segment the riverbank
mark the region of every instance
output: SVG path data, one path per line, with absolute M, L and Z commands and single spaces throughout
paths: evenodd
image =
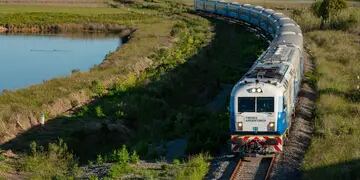
M 100 31 L 113 28 L 119 29 L 127 35 L 132 32 L 131 37 L 128 43 L 118 50 L 108 55 L 105 59 L 103 63 L 93 68 L 88 72 L 81 72 L 75 73 L 68 77 L 60 77 L 47 81 L 40 85 L 34 85 L 28 88 L 15 91 L 4 91 L 0 97 L 0 142 L 4 143 L 8 140 L 13 138 L 19 133 L 39 124 L 38 121 L 41 113 L 46 113 L 47 119 L 52 118 L 59 114 L 88 102 L 93 98 L 94 94 L 92 86 L 98 82 L 105 87 L 109 86 L 113 83 L 126 79 L 129 74 L 138 74 L 146 68 L 150 66 L 151 61 L 148 57 L 160 47 L 169 47 L 172 43 L 172 39 L 177 38 L 171 36 L 172 27 L 178 19 L 164 18 L 162 13 L 146 9 L 143 11 L 137 9 L 125 8 L 119 8 L 115 14 L 104 13 L 107 9 L 87 9 L 88 15 L 83 11 L 77 12 L 75 7 L 73 13 L 70 13 L 69 8 L 65 8 L 66 13 L 56 12 L 57 13 L 49 12 L 45 6 L 40 8 L 30 8 L 21 13 L 16 12 L 14 13 L 0 13 L 0 26 L 7 27 L 12 27 L 18 31 L 26 30 L 34 28 L 39 29 L 44 32 L 49 32 L 48 27 L 63 27 L 64 31 L 68 31 L 73 28 L 67 28 L 69 24 L 73 24 L 76 31 L 82 31 L 84 27 L 95 29 L 94 27 L 90 28 L 89 24 L 93 24 L 101 25 Z M 50 33 L 55 29 L 59 28 L 50 28 Z M 113 8 L 109 8 L 110 12 L 114 12 Z M 159 13 L 158 17 L 153 15 Z
M 63 13 L 59 7 L 56 12 L 48 12 L 48 8 L 40 7 L 32 8 L 24 7 L 25 12 L 0 13 L 0 25 L 4 27 L 13 27 L 21 32 L 26 32 L 34 27 L 44 32 L 54 32 L 52 27 L 59 27 L 60 32 L 72 32 L 72 28 L 68 28 L 69 24 L 74 25 L 74 31 L 81 31 L 90 24 L 105 27 L 121 26 L 127 29 L 136 29 L 131 35 L 128 42 L 120 49 L 106 56 L 103 63 L 93 68 L 88 72 L 77 72 L 68 77 L 60 77 L 47 81 L 40 85 L 34 85 L 28 88 L 14 91 L 4 91 L 0 97 L 0 129 L 1 145 L 10 140 L 16 140 L 31 132 L 51 132 L 41 137 L 35 135 L 35 141 L 45 142 L 52 142 L 66 133 L 72 133 L 84 130 L 88 127 L 105 134 L 97 128 L 98 123 L 107 125 L 113 129 L 121 129 L 124 123 L 114 123 L 114 121 L 104 121 L 102 116 L 90 114 L 84 118 L 74 121 L 67 119 L 59 124 L 58 115 L 66 115 L 79 116 L 75 111 L 85 104 L 92 103 L 104 98 L 114 88 L 130 88 L 136 86 L 137 79 L 145 75 L 144 72 L 161 66 L 165 67 L 171 60 L 162 61 L 159 59 L 164 51 L 170 48 L 169 53 L 176 55 L 179 61 L 174 62 L 173 66 L 176 67 L 210 40 L 211 28 L 205 19 L 188 14 L 182 14 L 183 10 L 177 9 L 183 5 L 170 2 L 165 4 L 161 3 L 150 3 L 153 7 L 133 7 L 98 9 L 87 9 L 87 11 L 76 11 L 76 8 L 65 8 Z M 7 178 L 42 177 L 62 177 L 77 176 L 77 170 L 66 171 L 65 168 L 77 169 L 76 162 L 67 154 L 59 154 L 49 146 L 48 151 L 34 154 L 22 154 L 11 157 L 0 151 L 0 175 Z M 45 113 L 47 121 L 43 129 L 39 124 L 40 114 Z M 30 143 L 23 141 L 21 152 L 28 152 Z M 48 153 L 58 154 L 55 159 L 48 157 Z M 68 149 L 59 144 L 59 148 L 65 152 Z M 70 134 L 65 137 L 79 137 Z M 119 139 L 127 138 L 125 133 Z M 45 170 L 39 173 L 38 168 Z M 91 29 L 105 30 L 91 27 Z M 182 51 L 177 51 L 178 47 Z M 118 106 L 114 102 L 114 107 Z M 54 124 L 59 125 L 55 128 Z M 109 148 L 113 147 L 109 144 Z

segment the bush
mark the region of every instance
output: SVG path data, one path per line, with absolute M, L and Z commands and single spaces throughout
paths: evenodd
M 111 156 L 111 161 L 119 163 L 122 163 L 127 164 L 129 161 L 130 160 L 129 153 L 125 145 L 123 145 L 121 149 L 117 150 L 114 150 Z
M 99 97 L 105 94 L 106 90 L 105 86 L 100 82 L 96 80 L 94 80 L 93 82 L 92 80 L 91 87 L 91 88 L 94 94 Z
M 117 150 L 114 150 L 110 157 L 110 161 L 112 162 L 116 162 L 111 166 L 108 177 L 109 176 L 111 178 L 118 178 L 122 176 L 123 175 L 128 174 L 135 171 L 134 170 L 129 164 L 130 163 L 136 163 L 139 161 L 139 157 L 135 151 L 133 151 L 131 155 L 129 153 L 125 145 L 123 145 L 121 149 Z
M 135 152 L 137 151 L 133 151 L 130 157 L 130 163 L 134 163 L 134 164 L 138 163 L 140 159 L 137 153 Z
M 104 160 L 101 155 L 97 155 L 96 162 L 97 165 L 102 165 L 104 162 Z
M 78 117 L 82 117 L 87 113 L 89 112 L 89 107 L 85 105 L 83 106 L 82 106 L 80 110 L 76 112 L 76 116 Z
M 208 160 L 211 158 L 206 154 L 200 154 L 190 158 L 183 168 L 180 169 L 177 174 L 176 177 L 177 180 L 189 180 L 187 179 L 196 180 L 200 180 L 204 179 L 204 178 L 207 173 L 209 169 L 209 165 Z
M 130 73 L 132 74 L 126 75 L 128 76 L 124 79 L 126 80 L 118 80 L 118 82 L 114 84 L 112 88 L 110 93 L 114 94 L 118 94 L 127 91 L 128 89 L 136 86 L 138 79 L 136 75 L 137 74 Z
M 325 22 L 329 21 L 332 18 L 337 16 L 339 12 L 347 7 L 347 4 L 345 0 L 325 0 L 321 1 L 317 1 L 313 4 L 311 8 L 315 15 L 321 18 L 321 28 L 324 28 Z
M 31 150 L 30 154 L 22 158 L 19 169 L 29 174 L 32 179 L 65 179 L 71 177 L 78 177 L 81 173 L 81 172 L 77 164 L 77 160 L 73 156 L 68 150 L 67 145 L 61 140 L 59 140 L 58 143 L 50 143 L 46 151 L 42 146 L 37 146 L 36 142 L 32 142 L 30 146 Z
M 101 106 L 96 106 L 95 109 L 95 113 L 96 117 L 101 118 L 105 117 L 107 115 L 104 114 Z

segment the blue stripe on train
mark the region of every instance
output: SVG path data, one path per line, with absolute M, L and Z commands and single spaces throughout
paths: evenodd
M 278 112 L 277 127 L 277 133 L 282 134 L 284 134 L 288 127 L 287 119 L 287 115 L 285 111 L 281 111 L 283 112 Z

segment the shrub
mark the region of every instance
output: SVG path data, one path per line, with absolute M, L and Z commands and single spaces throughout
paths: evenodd
M 32 179 L 63 179 L 73 177 L 78 177 L 81 172 L 77 164 L 77 160 L 73 156 L 68 150 L 67 145 L 61 140 L 59 140 L 58 143 L 50 143 L 46 151 L 44 149 L 42 146 L 38 146 L 35 142 L 32 142 L 30 146 L 31 150 L 30 154 L 22 158 L 19 169 L 28 173 Z
M 96 106 L 95 109 L 95 113 L 96 117 L 101 118 L 105 117 L 107 115 L 104 114 L 101 106 Z
M 123 145 L 121 149 L 117 150 L 114 150 L 110 157 L 110 161 L 115 162 L 110 168 L 108 176 L 111 178 L 119 178 L 124 175 L 127 174 L 134 172 L 134 169 L 128 164 L 131 163 L 136 163 L 139 161 L 139 157 L 135 151 L 133 151 L 131 155 L 129 153 L 125 145 Z
M 176 166 L 179 166 L 181 163 L 182 162 L 178 159 L 174 159 L 172 163 Z
M 352 11 L 344 11 L 337 16 L 332 19 L 329 25 L 331 29 L 348 30 L 352 28 L 352 27 L 356 27 L 359 21 L 359 15 Z
M 111 160 L 114 162 L 127 164 L 129 161 L 130 160 L 129 153 L 125 145 L 123 145 L 121 149 L 117 150 L 114 150 L 111 156 Z
M 180 169 L 177 174 L 176 177 L 177 180 L 189 180 L 187 179 L 196 180 L 200 180 L 204 179 L 204 178 L 207 173 L 209 169 L 209 165 L 208 160 L 211 158 L 206 154 L 200 154 L 190 158 L 186 163 L 183 168 Z
M 322 16 L 320 8 L 323 2 L 324 1 L 316 1 L 311 5 L 311 9 L 315 16 L 316 15 L 317 17 L 321 17 Z
M 94 96 L 99 96 L 99 97 L 105 94 L 106 89 L 104 85 L 100 82 L 96 80 L 94 80 L 93 82 L 92 80 L 91 87 L 91 88 L 93 92 L 96 95 Z
M 96 162 L 96 164 L 101 165 L 104 163 L 104 160 L 101 155 L 97 155 Z
M 76 113 L 77 118 L 78 117 L 82 117 L 87 113 L 89 112 L 89 107 L 85 105 L 83 106 L 82 106 L 80 110 L 77 112 Z
M 138 163 L 140 159 L 137 153 L 135 152 L 137 151 L 133 151 L 130 157 L 130 163 L 134 163 L 134 164 Z
M 322 29 L 326 21 L 330 20 L 333 17 L 337 16 L 339 12 L 347 7 L 346 1 L 344 0 L 325 0 L 321 1 L 317 1 L 313 4 L 311 8 L 315 15 L 316 15 L 322 19 L 321 27 Z
M 128 76 L 124 79 L 126 80 L 118 80 L 118 82 L 114 84 L 112 88 L 110 93 L 117 94 L 125 91 L 132 87 L 135 87 L 137 83 L 138 79 L 136 75 L 137 74 L 130 73 L 132 74 L 126 75 Z

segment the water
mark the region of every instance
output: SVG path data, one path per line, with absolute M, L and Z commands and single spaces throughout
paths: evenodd
M 65 76 L 71 74 L 71 70 L 78 69 L 85 72 L 95 65 L 102 62 L 106 54 L 115 50 L 122 45 L 122 41 L 119 37 L 113 36 L 105 36 L 99 37 L 95 36 L 81 37 L 67 37 L 63 35 L 0 35 L 0 92 L 5 89 L 12 90 L 26 87 L 30 85 L 37 84 L 55 77 Z

